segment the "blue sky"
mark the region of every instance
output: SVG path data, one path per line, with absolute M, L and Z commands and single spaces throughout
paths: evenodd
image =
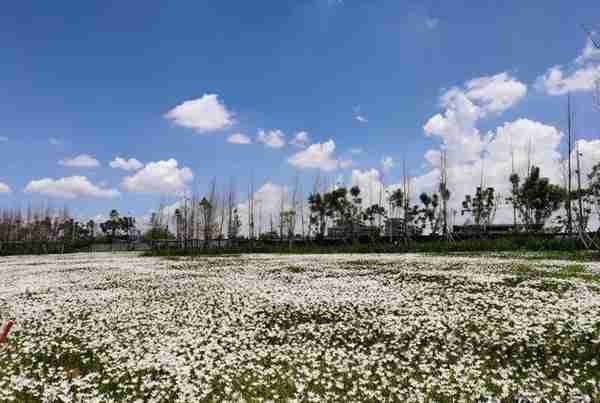
M 435 115 L 456 107 L 440 104 L 442 96 L 454 87 L 467 91 L 466 83 L 480 77 L 496 77 L 499 84 L 520 83 L 527 88 L 499 110 L 490 110 L 474 121 L 481 136 L 519 117 L 564 131 L 566 97 L 561 89 L 572 84 L 578 133 L 594 153 L 600 128 L 600 114 L 592 109 L 590 86 L 580 82 L 544 82 L 553 66 L 561 65 L 562 79 L 584 68 L 593 73 L 598 65 L 594 54 L 578 65 L 576 58 L 583 55 L 587 39 L 579 24 L 600 28 L 600 8 L 597 1 L 561 2 L 481 2 L 313 0 L 246 2 L 224 0 L 187 2 L 132 1 L 72 2 L 12 2 L 3 6 L 0 22 L 0 180 L 11 192 L 0 193 L 0 207 L 48 201 L 55 205 L 67 204 L 80 216 L 92 216 L 114 208 L 140 216 L 156 206 L 164 193 L 174 195 L 176 186 L 165 191 L 149 182 L 166 179 L 159 176 L 137 177 L 128 188 L 123 181 L 141 171 L 110 168 L 109 164 L 115 157 L 134 158 L 144 164 L 175 159 L 178 167 L 150 166 L 181 181 L 185 187 L 203 190 L 214 175 L 224 183 L 233 177 L 244 190 L 252 173 L 256 182 L 289 183 L 297 170 L 308 187 L 319 168 L 307 163 L 308 153 L 295 167 L 288 159 L 313 144 L 322 145 L 332 139 L 335 147 L 321 172 L 333 181 L 340 176 L 349 180 L 375 168 L 382 174 L 381 159 L 389 156 L 395 163 L 386 174 L 387 182 L 399 181 L 401 159 L 406 158 L 411 175 L 424 177 L 436 167 L 425 160 L 425 153 L 457 138 L 425 132 L 424 126 Z M 207 93 L 219 96 L 200 105 L 224 108 L 227 124 L 207 115 L 196 116 L 195 122 L 212 121 L 214 131 L 182 126 L 166 115 L 187 101 L 201 99 Z M 68 185 L 76 197 L 64 198 L 64 188 L 52 192 L 53 183 L 40 183 L 23 192 L 31 181 L 66 178 L 83 175 L 95 190 L 77 180 Z M 258 129 L 282 131 L 287 145 L 276 149 L 257 142 Z M 97 167 L 69 167 L 58 163 L 84 154 L 91 156 L 101 164 Z M 230 144 L 226 140 L 233 133 L 246 134 L 253 144 Z M 296 133 L 306 131 L 309 139 L 304 148 L 289 144 Z M 477 161 L 456 161 L 457 166 L 469 165 L 475 173 Z M 195 179 L 178 170 L 187 167 Z M 219 113 L 209 108 L 198 113 Z

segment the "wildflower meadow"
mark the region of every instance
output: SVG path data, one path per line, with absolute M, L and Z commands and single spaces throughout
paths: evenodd
M 503 256 L 487 257 L 412 255 L 313 255 L 294 256 L 258 255 L 168 259 L 140 257 L 126 253 L 85 254 L 7 257 L 0 260 L 0 320 L 16 322 L 5 343 L 0 344 L 0 402 L 323 402 L 599 402 L 600 396 L 600 264 Z

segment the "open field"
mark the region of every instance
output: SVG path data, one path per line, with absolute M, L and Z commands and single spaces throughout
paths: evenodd
M 139 257 L 134 254 L 98 254 L 0 258 L 0 320 L 14 318 L 17 322 L 8 345 L 0 346 L 0 401 L 93 402 L 117 401 L 140 402 L 254 401 L 425 402 L 523 401 L 600 402 L 600 264 L 557 260 L 413 255 L 318 255 L 286 256 L 260 255 L 171 260 Z

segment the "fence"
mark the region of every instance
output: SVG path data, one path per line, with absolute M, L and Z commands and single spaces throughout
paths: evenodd
M 0 256 L 35 254 L 56 254 L 82 252 L 135 251 L 145 251 L 150 250 L 150 244 L 141 241 L 131 242 L 127 242 L 119 241 L 111 243 L 93 243 L 88 241 L 71 243 L 67 242 L 55 241 L 0 241 Z

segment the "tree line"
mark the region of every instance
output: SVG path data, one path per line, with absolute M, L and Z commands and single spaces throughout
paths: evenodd
M 270 211 L 265 218 L 252 183 L 248 190 L 248 196 L 242 205 L 232 184 L 220 191 L 216 180 L 212 181 L 208 192 L 204 197 L 196 196 L 185 197 L 169 208 L 164 204 L 152 215 L 149 233 L 153 239 L 175 239 L 184 242 L 195 239 L 206 241 L 227 239 L 266 240 L 286 240 L 292 243 L 297 239 L 322 240 L 334 234 L 348 242 L 367 237 L 372 240 L 401 241 L 425 234 L 435 237 L 451 237 L 457 214 L 465 218 L 466 222 L 483 234 L 493 225 L 499 207 L 511 207 L 513 212 L 511 231 L 522 233 L 538 233 L 543 232 L 568 233 L 589 232 L 592 214 L 596 214 L 600 223 L 600 161 L 586 177 L 586 184 L 571 188 L 550 182 L 538 166 L 529 166 L 524 177 L 514 172 L 507 178 L 510 185 L 509 193 L 501 196 L 494 187 L 478 186 L 462 200 L 458 209 L 448 208 L 452 195 L 444 167 L 442 167 L 436 191 L 420 193 L 416 198 L 410 192 L 410 178 L 403 176 L 401 185 L 385 188 L 381 186 L 375 201 L 366 202 L 363 189 L 358 186 L 330 186 L 324 189 L 317 176 L 312 191 L 304 198 L 297 177 L 293 186 L 280 195 L 278 212 Z

